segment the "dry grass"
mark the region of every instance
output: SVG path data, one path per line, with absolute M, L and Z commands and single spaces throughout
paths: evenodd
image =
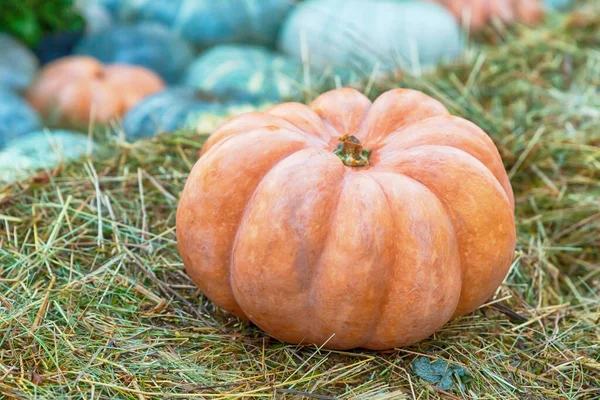
M 511 319 L 491 306 L 453 322 L 425 342 L 407 348 L 384 352 L 337 352 L 285 345 L 212 307 L 184 274 L 175 244 L 174 221 L 177 197 L 200 147 L 203 137 L 178 134 L 132 145 L 114 145 L 109 153 L 96 159 L 67 165 L 46 183 L 43 177 L 0 190 L 0 393 L 7 398 L 113 399 L 258 398 L 467 399 L 600 399 L 600 71 L 600 7 L 592 7 L 590 12 L 572 19 L 570 29 L 562 18 L 552 18 L 542 29 L 501 31 L 498 43 L 484 47 L 463 64 L 449 67 L 423 78 L 408 77 L 372 88 L 370 94 L 397 85 L 420 88 L 440 99 L 456 114 L 469 118 L 487 130 L 501 150 L 512 179 L 517 199 L 518 253 L 512 269 L 495 300 L 526 319 Z M 443 359 L 467 368 L 475 379 L 464 388 L 445 393 L 415 376 L 409 365 L 417 355 Z

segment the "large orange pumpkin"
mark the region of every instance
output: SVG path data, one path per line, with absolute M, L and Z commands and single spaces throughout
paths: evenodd
M 189 275 L 215 304 L 242 318 L 248 319 L 276 338 L 293 343 L 312 343 L 338 349 L 354 348 L 385 349 L 414 343 L 431 335 L 452 318 L 473 311 L 492 296 L 505 277 L 514 255 L 515 237 L 512 190 L 498 152 L 491 139 L 473 123 L 450 115 L 441 103 L 418 91 L 399 89 L 386 92 L 373 103 L 352 88 L 325 92 L 309 106 L 296 103 L 279 104 L 265 113 L 247 113 L 225 123 L 208 140 L 187 181 L 177 212 L 177 234 L 179 251 Z
M 142 67 L 121 64 L 105 65 L 93 58 L 82 56 L 71 56 L 62 58 L 47 65 L 30 88 L 27 95 L 29 102 L 39 111 L 43 114 L 59 121 L 75 124 L 87 124 L 93 115 L 95 122 L 106 123 L 116 117 L 122 117 L 126 111 L 147 96 L 161 90 L 164 86 L 162 79 L 154 73 Z
M 497 18 L 507 24 L 517 21 L 530 25 L 536 24 L 542 20 L 544 16 L 544 6 L 542 0 L 430 0 L 443 4 L 460 20 L 464 22 L 468 22 L 469 26 L 472 31 L 480 30 L 490 24 L 492 18 Z

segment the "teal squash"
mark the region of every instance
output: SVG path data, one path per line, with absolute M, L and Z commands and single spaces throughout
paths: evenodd
M 36 74 L 39 66 L 38 61 L 34 54 L 30 50 L 17 40 L 6 34 L 0 32 L 0 89 L 7 89 L 17 91 L 23 91 L 29 86 Z
M 6 183 L 24 179 L 39 170 L 49 170 L 55 168 L 63 162 L 80 158 L 87 153 L 88 149 L 93 150 L 96 146 L 85 135 L 63 130 L 55 130 L 51 131 L 36 131 L 10 142 L 0 153 L 0 182 Z
M 122 20 L 154 21 L 165 25 L 180 33 L 182 37 L 201 47 L 206 47 L 223 43 L 237 42 L 266 45 L 273 45 L 279 29 L 286 16 L 295 4 L 296 0 L 134 0 L 105 0 L 104 4 L 110 8 Z
M 566 8 L 571 4 L 571 0 L 544 0 L 544 3 L 548 8 L 561 10 Z
M 113 17 L 117 17 L 124 7 L 126 3 L 126 0 L 88 0 L 92 3 L 99 5 L 107 10 Z
M 42 122 L 40 117 L 18 94 L 4 89 L 0 89 L 0 149 L 2 149 L 6 144 L 27 134 L 42 128 Z
M 94 0 L 83 0 L 77 3 L 78 10 L 86 21 L 85 31 L 87 35 L 103 31 L 109 28 L 113 23 L 113 17 L 108 7 L 105 6 Z
M 331 66 L 348 66 L 366 76 L 372 74 L 376 66 L 378 71 L 391 71 L 399 69 L 414 69 L 436 65 L 442 61 L 458 59 L 464 51 L 464 42 L 459 25 L 450 12 L 437 3 L 416 1 L 379 0 L 375 1 L 363 0 L 309 0 L 299 4 L 284 24 L 279 39 L 279 50 L 301 60 L 304 45 L 311 65 L 320 69 Z
M 198 57 L 190 66 L 186 74 L 184 84 L 206 92 L 220 98 L 231 98 L 252 103 L 260 103 L 265 101 L 278 102 L 285 100 L 299 100 L 301 96 L 302 80 L 302 67 L 301 63 L 282 55 L 257 46 L 245 45 L 220 45 L 209 50 Z
M 146 67 L 160 75 L 167 82 L 174 83 L 179 81 L 185 69 L 193 58 L 193 48 L 177 35 L 163 26 L 153 23 L 139 23 L 141 24 L 115 26 L 109 29 L 92 34 L 82 39 L 78 44 L 75 50 L 75 54 L 92 56 L 104 63 L 121 63 Z
M 208 94 L 186 87 L 172 87 L 157 94 L 150 96 L 131 109 L 125 116 L 122 122 L 122 126 L 126 139 L 133 141 L 142 138 L 151 137 L 160 133 L 194 129 L 198 121 L 199 115 L 210 114 L 225 115 L 230 107 L 240 106 L 244 103 L 233 101 L 222 101 Z
M 34 54 L 36 55 L 42 66 L 60 58 L 70 55 L 77 44 L 84 37 L 84 30 L 78 31 L 65 31 L 55 32 L 44 36 L 33 49 Z

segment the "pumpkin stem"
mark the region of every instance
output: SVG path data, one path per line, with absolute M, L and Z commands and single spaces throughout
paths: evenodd
M 339 138 L 340 143 L 334 151 L 334 152 L 342 161 L 344 165 L 354 167 L 369 166 L 369 158 L 371 154 L 371 150 L 363 148 L 358 138 L 351 135 L 345 135 Z

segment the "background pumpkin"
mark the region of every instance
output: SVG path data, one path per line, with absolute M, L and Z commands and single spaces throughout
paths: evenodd
M 104 8 L 114 17 L 118 17 L 123 8 L 125 4 L 128 0 L 90 0 L 91 3 L 96 4 Z
M 0 89 L 0 150 L 9 142 L 26 134 L 42 128 L 42 123 L 41 119 L 35 111 L 20 97 L 16 93 L 6 90 Z
M 401 66 L 430 65 L 459 57 L 463 51 L 463 40 L 458 24 L 451 14 L 443 7 L 434 3 L 422 2 L 371 1 L 363 0 L 310 0 L 299 4 L 284 24 L 279 40 L 279 49 L 297 59 L 302 59 L 302 43 L 305 37 L 306 49 L 310 64 L 318 69 L 323 69 L 332 65 L 349 66 L 366 76 L 370 75 L 377 63 L 380 71 L 394 70 Z
M 139 24 L 115 26 L 103 31 L 85 37 L 76 47 L 75 54 L 91 56 L 105 63 L 116 63 L 143 66 L 157 73 L 167 82 L 174 83 L 181 80 L 183 72 L 193 58 L 193 51 L 189 44 L 161 25 L 152 23 L 143 23 Z
M 77 2 L 77 8 L 86 21 L 86 26 L 85 28 L 86 34 L 92 34 L 106 30 L 113 24 L 113 18 L 109 9 L 98 2 L 93 0 L 82 0 Z
M 183 191 L 177 213 L 178 247 L 188 274 L 215 304 L 238 316 L 247 318 L 274 337 L 290 343 L 313 343 L 339 349 L 358 347 L 384 349 L 410 344 L 429 336 L 454 316 L 469 313 L 491 297 L 504 278 L 514 257 L 515 233 L 512 189 L 498 152 L 491 139 L 475 124 L 449 114 L 442 104 L 418 91 L 398 89 L 385 93 L 372 104 L 363 94 L 349 88 L 321 94 L 309 107 L 296 103 L 283 103 L 264 113 L 247 113 L 231 120 L 209 137 Z M 364 163 L 367 158 L 368 166 L 353 167 L 351 160 Z M 355 135 L 361 145 L 347 135 Z
M 38 68 L 38 62 L 35 56 L 30 50 L 17 40 L 6 34 L 0 33 L 0 62 L 0 89 L 8 89 L 18 91 L 22 91 L 29 86 L 37 72 Z
M 71 32 L 56 32 L 51 34 L 45 35 L 35 47 L 33 50 L 40 61 L 41 65 L 43 65 L 60 58 L 70 55 L 79 41 L 84 37 L 84 30 Z
M 493 18 L 497 18 L 507 24 L 519 21 L 523 23 L 532 25 L 541 22 L 544 16 L 544 11 L 542 0 L 432 0 L 445 5 L 458 19 L 468 23 L 471 30 L 475 31 L 483 29 L 491 23 Z M 463 18 L 468 15 L 468 21 Z
M 294 5 L 294 0 L 179 0 L 160 1 L 152 0 L 106 0 L 109 6 L 121 20 L 134 20 L 158 22 L 167 26 L 180 34 L 185 39 L 201 47 L 206 47 L 221 43 L 238 42 L 267 45 L 273 45 L 279 28 L 285 17 Z
M 128 112 L 122 122 L 123 130 L 128 140 L 134 140 L 146 137 L 151 137 L 164 132 L 172 132 L 180 130 L 195 129 L 198 123 L 199 116 L 207 114 L 222 115 L 226 114 L 228 109 L 241 106 L 244 102 L 230 101 L 221 101 L 209 94 L 186 87 L 172 87 L 148 97 Z
M 301 64 L 284 56 L 257 46 L 245 45 L 220 45 L 209 50 L 201 55 L 190 65 L 185 78 L 185 84 L 220 97 L 227 97 L 257 103 L 268 101 L 276 102 L 286 99 L 300 99 L 303 77 Z
M 559 9 L 559 10 L 567 8 L 571 3 L 571 0 L 544 0 L 544 3 L 547 7 L 555 9 Z
M 81 57 L 74 56 L 62 58 L 47 65 L 28 91 L 28 98 L 33 107 L 54 122 L 72 124 L 76 125 L 89 123 L 93 106 L 94 122 L 107 123 L 113 118 L 123 116 L 127 110 L 149 95 L 160 91 L 164 86 L 163 80 L 152 72 L 142 67 L 116 64 L 106 66 L 91 57 Z
M 89 151 L 93 151 L 97 146 L 89 140 L 87 136 L 70 131 L 60 130 L 45 130 L 32 132 L 27 135 L 10 142 L 8 146 L 0 152 L 0 182 L 7 183 L 23 179 L 41 169 L 52 169 L 57 167 L 61 162 L 80 158 Z

